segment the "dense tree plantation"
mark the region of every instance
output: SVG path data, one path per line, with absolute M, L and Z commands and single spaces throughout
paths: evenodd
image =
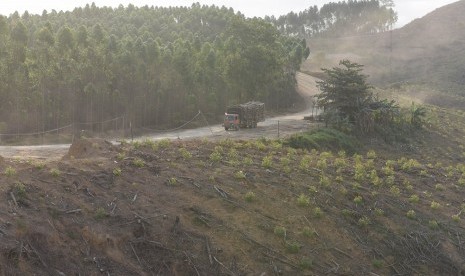
M 135 126 L 165 126 L 174 125 L 195 115 L 199 110 L 213 117 L 222 113 L 227 105 L 252 100 L 264 101 L 269 108 L 281 108 L 290 105 L 292 97 L 295 93 L 295 72 L 309 53 L 305 40 L 282 36 L 273 25 L 261 19 L 248 19 L 238 12 L 224 7 L 193 5 L 189 7 L 178 7 L 174 8 L 122 6 L 117 8 L 97 7 L 93 4 L 67 12 L 45 11 L 40 15 L 14 13 L 8 17 L 0 16 L 0 132 L 22 133 L 47 130 L 73 123 L 97 122 L 123 116 Z
M 266 19 L 274 24 L 281 32 L 285 34 L 304 37 L 331 36 L 340 36 L 364 34 L 371 34 L 388 30 L 397 20 L 397 13 L 393 10 L 394 4 L 392 0 L 349 0 L 345 1 L 331 2 L 324 5 L 319 9 L 317 6 L 312 6 L 305 10 L 299 13 L 291 12 L 278 18 L 272 17 L 266 17 Z

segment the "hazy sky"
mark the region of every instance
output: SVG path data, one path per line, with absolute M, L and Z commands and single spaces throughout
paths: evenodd
M 95 2 L 97 6 L 109 6 L 116 7 L 120 4 L 126 5 L 131 3 L 137 6 L 142 6 L 147 5 L 152 6 L 189 6 L 194 2 L 198 2 L 202 4 L 232 7 L 235 11 L 239 11 L 249 17 L 257 16 L 262 17 L 266 15 L 273 15 L 277 16 L 286 14 L 291 11 L 298 12 L 314 5 L 320 7 L 326 3 L 341 1 L 339 0 L 239 0 L 199 0 L 195 1 L 187 0 L 96 0 L 76 0 L 72 1 L 60 0 L 45 0 L 41 1 L 27 0 L 1 0 L 0 9 L 0 14 L 9 15 L 17 10 L 21 15 L 26 10 L 30 13 L 41 14 L 44 9 L 50 12 L 53 8 L 57 11 L 64 10 L 71 10 L 76 7 L 80 6 L 84 6 L 88 3 Z M 458 0 L 394 0 L 399 17 L 398 26 L 402 26 L 416 18 L 420 18 L 435 9 L 450 3 L 456 2 Z

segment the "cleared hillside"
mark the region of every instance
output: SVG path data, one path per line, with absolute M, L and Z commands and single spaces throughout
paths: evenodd
M 436 89 L 451 94 L 459 94 L 463 95 L 465 63 L 465 34 L 464 30 L 465 22 L 465 0 L 457 2 L 440 8 L 420 19 L 414 21 L 402 28 L 387 32 L 374 35 L 344 37 L 340 38 L 316 38 L 309 41 L 312 54 L 308 64 L 303 67 L 310 71 L 318 70 L 322 66 L 334 66 L 341 58 L 347 58 L 360 63 L 366 65 L 366 71 L 371 77 L 371 81 L 380 84 L 399 83 L 403 84 L 407 83 L 426 84 L 432 86 Z
M 464 113 L 430 107 L 428 128 L 417 134 L 415 142 L 387 145 L 376 140 L 368 140 L 357 155 L 339 152 L 297 150 L 287 146 L 285 142 L 262 139 L 246 141 L 238 140 L 148 141 L 117 146 L 96 139 L 76 141 L 62 160 L 52 162 L 1 160 L 0 191 L 2 196 L 0 218 L 0 274 L 5 275 L 152 275 L 321 275 L 325 274 L 368 275 L 416 274 L 421 275 L 464 275 L 464 254 L 465 226 L 463 221 L 465 177 Z

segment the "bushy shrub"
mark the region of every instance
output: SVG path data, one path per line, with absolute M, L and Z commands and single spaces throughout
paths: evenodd
M 326 128 L 299 134 L 297 134 L 292 136 L 284 142 L 287 145 L 294 148 L 310 149 L 338 151 L 343 150 L 349 153 L 354 153 L 358 148 L 358 143 L 355 138 L 337 130 L 329 128 Z

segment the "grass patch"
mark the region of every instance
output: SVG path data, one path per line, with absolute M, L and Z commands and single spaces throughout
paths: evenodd
M 20 198 L 24 198 L 25 197 L 27 192 L 26 193 L 26 188 L 24 184 L 20 182 L 16 182 L 15 185 L 15 189 L 14 189 L 16 193 Z
M 168 179 L 168 184 L 171 186 L 175 186 L 178 182 L 178 181 L 176 177 L 172 177 Z
M 56 168 L 52 168 L 50 171 L 50 172 L 53 177 L 57 177 L 61 175 L 61 171 L 60 170 Z
M 108 214 L 104 208 L 100 207 L 98 208 L 97 208 L 94 215 L 97 220 L 103 219 L 104 218 L 108 216 Z
M 126 156 L 124 152 L 119 152 L 121 153 L 118 153 L 116 157 L 117 159 L 117 160 L 121 161 L 124 160 L 124 159 Z
M 313 261 L 310 259 L 302 259 L 301 261 L 300 259 L 299 265 L 300 269 L 305 270 L 311 269 L 313 265 Z
M 4 173 L 5 173 L 6 176 L 10 177 L 16 175 L 16 169 L 14 169 L 14 168 L 10 166 L 6 168 Z
M 139 168 L 141 168 L 145 166 L 145 164 L 144 160 L 143 160 L 139 158 L 135 158 L 133 161 L 133 165 Z
M 415 219 L 416 218 L 416 214 L 414 210 L 409 210 L 406 214 L 407 218 L 411 219 Z
M 241 170 L 242 171 L 237 171 L 234 175 L 235 178 L 239 180 L 246 179 L 246 174 Z
M 295 242 L 291 242 L 289 243 L 288 243 L 286 247 L 287 247 L 287 249 L 288 253 L 295 254 L 299 253 L 301 245 L 299 243 Z
M 301 207 L 306 207 L 310 205 L 310 198 L 304 194 L 300 194 L 300 195 L 297 199 L 297 205 Z
M 428 224 L 429 228 L 433 230 L 435 230 L 439 228 L 439 223 L 435 220 L 430 220 Z
M 248 192 L 247 192 L 245 196 L 245 200 L 248 202 L 252 202 L 256 200 L 256 196 L 254 192 L 250 191 Z
M 316 232 L 309 227 L 307 226 L 305 226 L 302 231 L 302 235 L 308 238 L 314 237 L 316 234 Z
M 113 171 L 113 175 L 116 176 L 121 176 L 122 172 L 121 168 L 115 168 Z
M 281 226 L 276 226 L 274 229 L 274 234 L 280 237 L 285 237 L 286 235 L 286 228 Z
M 384 264 L 382 260 L 378 259 L 373 259 L 372 262 L 373 267 L 377 269 L 378 269 L 382 268 Z
M 324 128 L 317 130 L 308 132 L 300 134 L 297 134 L 292 136 L 283 143 L 293 148 L 311 149 L 324 150 L 329 150 L 337 152 L 342 150 L 348 153 L 352 153 L 356 152 L 359 147 L 357 139 L 337 130 L 330 128 Z

